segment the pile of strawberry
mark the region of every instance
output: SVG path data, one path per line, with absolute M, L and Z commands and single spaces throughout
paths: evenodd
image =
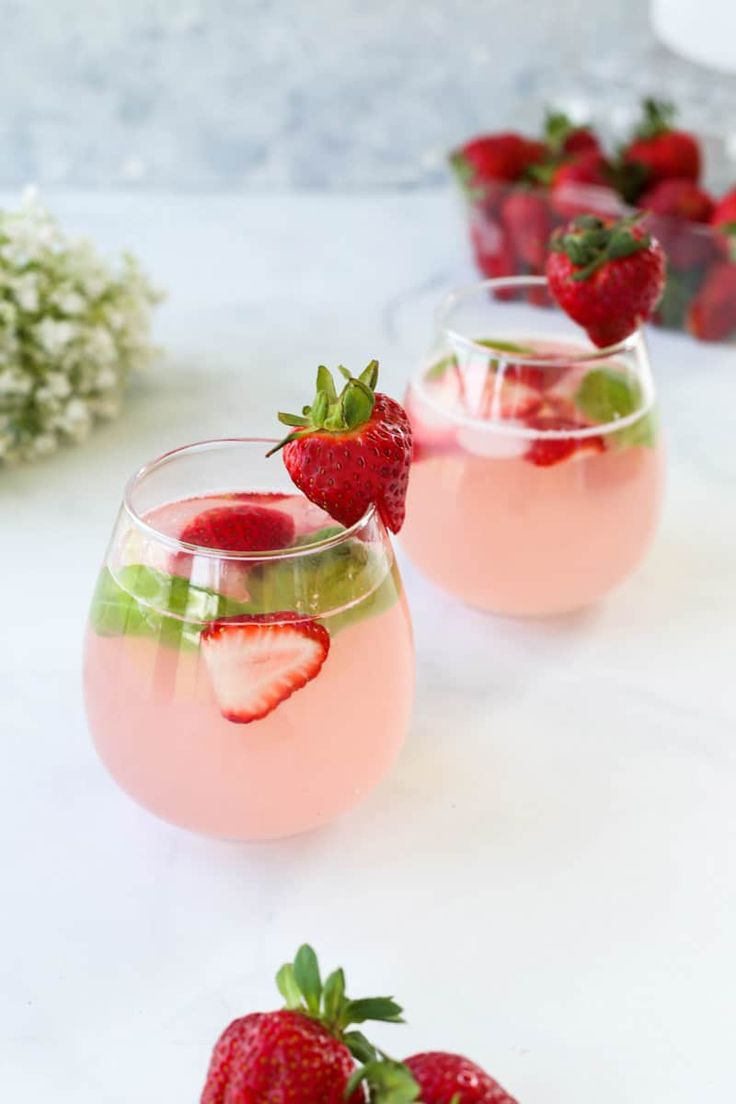
M 214 1047 L 200 1104 L 366 1104 L 513 1104 L 517 1103 L 495 1080 L 469 1059 L 443 1052 L 424 1052 L 398 1062 L 374 1046 L 358 1028 L 368 1021 L 402 1024 L 402 1008 L 391 998 L 383 997 L 352 1000 L 347 997 L 343 969 L 334 970 L 323 982 L 314 950 L 304 944 L 292 962 L 283 966 L 277 976 L 277 984 L 286 1006 L 277 1012 L 251 1013 L 230 1023 Z
M 675 126 L 672 105 L 651 99 L 644 101 L 642 120 L 633 135 L 613 156 L 606 153 L 592 127 L 575 125 L 563 114 L 548 115 L 542 140 L 530 139 L 509 131 L 471 139 L 451 155 L 451 163 L 471 204 L 470 234 L 478 267 L 488 277 L 544 273 L 549 236 L 559 226 L 578 215 L 622 216 L 635 208 L 647 212 L 646 226 L 664 247 L 667 257 L 667 284 L 653 321 L 671 328 L 684 328 L 701 340 L 722 340 L 736 335 L 736 187 L 718 201 L 701 186 L 702 152 L 696 136 Z M 537 288 L 527 293 L 532 301 L 545 305 L 544 290 Z

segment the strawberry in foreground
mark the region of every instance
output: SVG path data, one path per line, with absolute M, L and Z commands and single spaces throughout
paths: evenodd
M 330 633 L 320 624 L 295 612 L 283 612 L 255 615 L 239 615 L 220 619 L 208 625 L 201 634 L 201 648 L 218 704 L 224 717 L 231 722 L 245 724 L 261 719 L 318 675 L 328 655 L 330 644 Z
M 601 435 L 580 436 L 580 431 L 589 426 L 572 417 L 550 413 L 542 413 L 527 419 L 526 424 L 529 428 L 541 431 L 540 436 L 533 438 L 525 454 L 525 459 L 539 467 L 551 467 L 574 456 L 581 459 L 592 453 L 600 453 L 605 451 L 605 442 Z M 560 436 L 544 436 L 548 431 L 561 434 Z
M 623 340 L 651 317 L 664 289 L 666 264 L 664 252 L 658 242 L 643 229 L 637 215 L 616 221 L 583 214 L 553 234 L 546 266 L 546 272 L 551 293 L 565 312 L 586 330 L 592 342 L 599 347 L 606 347 Z
M 350 1082 L 357 1065 L 353 1054 L 363 1055 L 370 1046 L 359 1031 L 349 1030 L 352 1025 L 372 1020 L 390 1023 L 401 1023 L 401 1009 L 393 999 L 380 997 L 353 1001 L 346 996 L 344 972 L 338 968 L 323 983 L 314 950 L 305 945 L 300 948 L 293 962 L 281 968 L 276 981 L 287 1006 L 282 1011 L 251 1014 L 236 1020 L 225 1030 L 214 1048 L 200 1104 L 345 1104 L 357 1104 L 365 1100 L 363 1084 Z
M 409 421 L 403 407 L 389 396 L 375 392 L 378 375 L 378 362 L 373 360 L 357 379 L 341 367 L 347 382 L 338 396 L 332 374 L 323 365 L 318 369 L 316 394 L 311 406 L 305 407 L 302 416 L 279 413 L 280 421 L 294 430 L 268 454 L 283 448 L 284 463 L 294 483 L 308 499 L 322 508 L 341 524 L 351 526 L 360 520 L 372 504 L 376 506 L 383 522 L 392 532 L 397 533 L 403 524 L 412 448 L 412 436 Z

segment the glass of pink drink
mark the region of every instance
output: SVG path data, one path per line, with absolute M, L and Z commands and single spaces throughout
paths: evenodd
M 272 440 L 207 441 L 175 450 L 145 466 L 130 480 L 92 603 L 85 652 L 86 704 L 91 731 L 100 757 L 119 784 L 145 807 L 175 824 L 210 835 L 250 840 L 280 837 L 324 824 L 358 803 L 388 771 L 403 742 L 413 697 L 413 649 L 410 622 L 390 540 L 373 506 L 355 525 L 344 529 L 294 488 L 280 463 L 264 458 Z
M 438 312 L 437 337 L 428 361 L 410 383 L 405 405 L 414 433 L 414 452 L 402 540 L 411 559 L 433 582 L 472 606 L 502 614 L 538 616 L 569 611 L 599 599 L 631 574 L 646 552 L 657 526 L 663 483 L 663 457 L 655 409 L 654 391 L 643 335 L 638 331 L 615 347 L 600 350 L 547 298 L 544 278 L 516 277 L 486 281 L 449 295 Z M 546 302 L 552 308 L 543 315 L 517 301 Z

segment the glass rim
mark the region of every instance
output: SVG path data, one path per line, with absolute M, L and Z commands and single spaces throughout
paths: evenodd
M 524 275 L 492 278 L 463 285 L 446 294 L 435 309 L 435 322 L 445 336 L 484 356 L 489 356 L 495 352 L 500 360 L 526 366 L 551 367 L 560 361 L 575 366 L 600 363 L 622 353 L 643 352 L 646 359 L 646 347 L 640 327 L 619 343 L 570 356 L 531 357 L 518 354 L 470 339 L 444 322 L 445 315 L 458 304 L 484 290 L 490 292 L 502 288 L 547 287 L 547 277 Z M 628 415 L 613 421 L 576 428 L 559 429 L 530 427 L 511 419 L 478 417 L 455 409 L 450 409 L 438 402 L 426 385 L 426 376 L 431 365 L 424 364 L 411 375 L 410 385 L 418 391 L 431 408 L 453 423 L 480 431 L 533 440 L 538 439 L 556 440 L 593 438 L 608 435 L 633 425 L 650 414 L 656 403 L 655 391 L 648 371 L 641 380 L 643 401 L 640 407 Z
M 332 536 L 297 547 L 243 552 L 235 550 L 218 549 L 183 541 L 166 533 L 146 520 L 133 504 L 133 495 L 147 477 L 168 463 L 185 455 L 194 455 L 219 449 L 248 445 L 262 445 L 271 446 L 278 443 L 278 438 L 253 437 L 231 437 L 206 439 L 170 449 L 140 466 L 127 480 L 123 494 L 123 508 L 133 524 L 141 531 L 159 543 L 186 554 L 247 562 L 259 562 L 270 560 L 296 559 L 331 549 L 349 540 L 377 514 L 375 503 L 371 503 L 359 520 Z M 294 493 L 306 497 L 295 485 Z
M 459 304 L 484 290 L 490 292 L 506 289 L 521 289 L 525 287 L 548 287 L 546 276 L 515 276 L 495 277 L 463 285 L 448 292 L 435 309 L 434 315 L 436 324 L 447 336 L 465 346 L 486 353 L 489 349 L 498 353 L 500 358 L 531 366 L 548 366 L 563 358 L 566 363 L 582 364 L 608 358 L 619 353 L 634 350 L 642 341 L 642 330 L 638 328 L 620 342 L 599 349 L 595 348 L 576 355 L 561 357 L 549 356 L 534 356 L 512 353 L 507 349 L 496 348 L 491 344 L 482 343 L 467 336 L 447 323 L 447 315 Z

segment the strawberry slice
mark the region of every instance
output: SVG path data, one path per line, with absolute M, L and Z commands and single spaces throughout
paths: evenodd
M 542 403 L 542 394 L 536 387 L 515 377 L 512 370 L 517 366 L 510 366 L 503 375 L 492 371 L 488 373 L 481 402 L 481 417 L 486 418 L 517 419 L 525 419 L 538 411 Z
M 326 660 L 330 645 L 330 635 L 322 625 L 291 610 L 259 615 L 240 615 L 221 619 L 207 626 L 201 636 L 202 651 L 222 715 L 231 722 L 245 724 L 265 717 L 290 696 L 316 677 Z
M 546 467 L 552 466 L 569 459 L 574 456 L 579 459 L 590 453 L 600 453 L 605 451 L 605 443 L 602 436 L 581 437 L 574 435 L 587 425 L 572 419 L 554 414 L 545 413 L 528 419 L 526 423 L 530 428 L 546 431 L 562 431 L 569 430 L 570 436 L 556 437 L 539 436 L 532 441 L 525 454 L 526 459 L 537 466 Z
M 179 539 L 185 543 L 232 552 L 269 551 L 285 548 L 293 542 L 295 534 L 294 520 L 290 515 L 282 511 L 251 504 L 239 503 L 230 506 L 215 507 L 200 514 L 187 524 L 179 535 Z

